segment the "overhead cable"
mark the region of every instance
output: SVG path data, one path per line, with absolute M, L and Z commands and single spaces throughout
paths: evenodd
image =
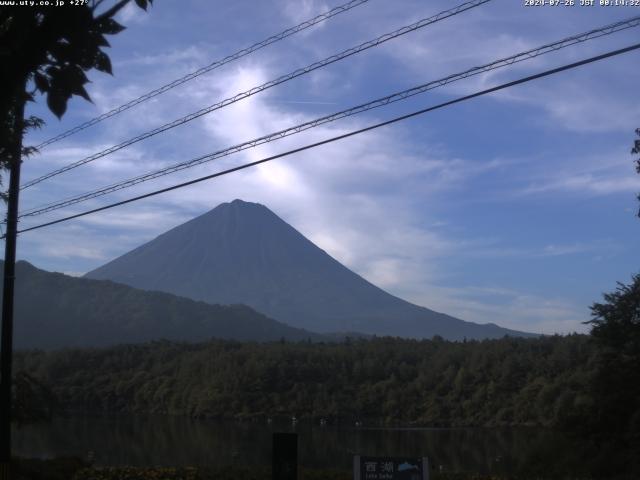
M 39 144 L 36 148 L 41 149 L 51 144 L 88 128 L 106 119 L 119 114 L 129 109 L 213 70 L 239 59 L 265 47 L 284 39 L 349 10 L 365 3 L 370 0 L 352 0 L 326 12 L 283 31 L 225 57 L 162 86 L 146 93 L 126 103 L 57 135 Z
M 640 15 L 632 18 L 585 32 L 548 44 L 454 74 L 362 104 L 254 139 L 208 154 L 204 155 L 116 183 L 88 192 L 27 210 L 21 213 L 19 217 L 35 216 L 98 197 L 166 175 L 192 167 L 251 148 L 277 140 L 331 122 L 400 101 L 436 88 L 473 76 L 546 54 L 580 43 L 634 27 L 640 26 Z
M 376 129 L 388 125 L 481 96 L 565 71 L 608 58 L 626 53 L 640 48 L 640 42 L 630 46 L 559 67 L 503 84 L 433 106 L 429 107 L 363 128 L 294 149 L 275 155 L 212 174 L 124 200 L 90 210 L 19 230 L 18 234 L 50 226 L 123 205 L 161 194 L 232 173 L 255 166 L 280 158 L 331 143 Z
M 50 178 L 113 153 L 131 145 L 191 121 L 232 104 L 316 70 L 374 47 L 401 36 L 454 16 L 491 1 L 492 0 L 472 0 L 445 11 L 403 27 L 392 32 L 382 35 L 319 61 L 298 69 L 262 84 L 211 105 L 185 116 L 129 139 L 125 141 L 27 182 L 21 186 L 22 190 Z

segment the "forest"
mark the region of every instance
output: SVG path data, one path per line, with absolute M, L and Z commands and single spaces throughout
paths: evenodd
M 293 342 L 251 343 L 220 341 L 192 344 L 163 341 L 101 349 L 69 349 L 50 352 L 40 351 L 21 352 L 16 358 L 16 369 L 50 387 L 59 406 L 73 412 L 154 413 L 240 419 L 264 419 L 281 416 L 317 421 L 324 419 L 331 423 L 358 421 L 370 423 L 435 426 L 491 426 L 524 425 L 565 426 L 593 406 L 589 386 L 596 373 L 596 351 L 588 336 L 572 335 L 525 339 L 505 338 L 500 340 L 449 342 L 437 338 L 422 341 L 387 338 L 330 343 Z
M 15 298 L 15 314 L 16 318 L 15 341 L 17 348 L 57 349 L 67 347 L 102 347 L 125 343 L 140 343 L 159 338 L 193 342 L 211 338 L 264 341 L 277 340 L 282 337 L 293 340 L 321 339 L 322 335 L 295 328 L 269 318 L 244 305 L 212 305 L 161 292 L 145 291 L 108 281 L 80 278 L 41 270 L 23 260 L 16 264 L 17 274 Z M 5 265 L 0 260 L 0 269 Z
M 199 343 L 180 343 L 165 340 L 103 348 L 20 351 L 16 356 L 15 420 L 24 421 L 44 420 L 59 413 L 108 414 L 163 414 L 263 422 L 280 417 L 333 425 L 365 425 L 455 427 L 537 426 L 558 429 L 589 440 L 604 464 L 640 473 L 640 275 L 635 275 L 630 285 L 619 284 L 615 291 L 604 295 L 604 302 L 592 304 L 591 334 L 450 342 L 436 336 L 428 341 L 383 337 L 348 339 L 342 342 L 278 341 L 264 343 L 215 340 Z

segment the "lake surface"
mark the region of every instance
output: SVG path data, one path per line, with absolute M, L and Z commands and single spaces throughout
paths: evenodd
M 14 455 L 45 458 L 63 455 L 88 456 L 91 451 L 97 465 L 168 466 L 211 466 L 237 464 L 270 466 L 272 433 L 278 431 L 296 431 L 299 435 L 299 463 L 306 467 L 351 469 L 353 455 L 428 456 L 432 466 L 446 471 L 509 474 L 540 472 L 545 475 L 579 474 L 585 469 L 585 461 L 591 454 L 586 446 L 559 433 L 538 428 L 500 429 L 391 429 L 343 426 L 323 426 L 300 423 L 294 426 L 289 423 L 240 423 L 161 416 L 125 416 L 121 417 L 80 417 L 58 418 L 47 424 L 31 425 L 14 429 Z

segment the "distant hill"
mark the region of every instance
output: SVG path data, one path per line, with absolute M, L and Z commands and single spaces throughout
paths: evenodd
M 166 293 L 141 291 L 128 286 L 111 282 L 79 278 L 43 271 L 21 260 L 17 265 L 15 307 L 15 344 L 17 348 L 45 348 L 106 346 L 123 343 L 134 343 L 162 339 L 177 341 L 199 342 L 213 338 L 263 341 L 278 340 L 283 337 L 289 340 L 320 339 L 318 335 L 291 327 L 271 319 L 243 305 L 220 306 L 204 303 Z
M 451 340 L 493 338 L 505 336 L 528 336 L 532 335 L 507 329 L 491 324 L 479 324 L 468 322 L 409 303 L 380 289 L 338 262 L 263 205 L 236 200 L 224 204 L 165 233 L 103 266 L 88 273 L 87 278 L 108 279 L 142 289 L 162 291 L 214 304 L 246 304 L 267 315 L 290 325 L 318 332 L 360 332 L 371 334 L 421 338 L 429 338 L 437 334 Z

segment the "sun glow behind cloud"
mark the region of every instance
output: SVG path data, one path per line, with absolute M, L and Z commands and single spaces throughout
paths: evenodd
M 633 205 L 633 193 L 640 189 L 625 148 L 640 112 L 626 100 L 634 89 L 633 58 L 623 58 L 546 82 L 514 90 L 306 152 L 210 182 L 22 236 L 19 255 L 44 268 L 61 271 L 86 271 L 221 203 L 236 198 L 263 203 L 344 264 L 393 294 L 467 320 L 497 323 L 507 327 L 549 333 L 583 330 L 589 302 L 627 276 L 635 259 L 628 235 L 638 230 L 628 213 L 610 216 L 592 206 L 598 198 L 604 210 Z M 251 139 L 370 99 L 612 21 L 626 15 L 562 13 L 562 19 L 544 17 L 543 11 L 525 12 L 504 2 L 416 33 L 375 50 L 248 99 L 24 192 L 23 207 L 65 197 Z M 421 2 L 408 2 L 403 7 L 375 2 L 291 40 L 201 78 L 87 132 L 47 148 L 40 157 L 25 166 L 25 178 L 31 178 L 172 119 L 242 91 L 373 36 L 450 6 L 442 1 L 427 7 Z M 114 43 L 115 78 L 96 75 L 90 92 L 96 107 L 78 102 L 62 125 L 48 118 L 49 125 L 62 130 L 221 56 L 228 38 L 238 48 L 287 26 L 300 15 L 311 16 L 325 9 L 325 3 L 274 2 L 255 7 L 255 19 L 267 11 L 280 12 L 277 20 L 255 23 L 250 30 L 234 27 L 235 18 L 218 18 L 200 5 L 178 13 L 176 5 L 156 5 L 148 16 L 122 19 L 132 27 Z M 634 35 L 630 32 L 621 36 L 471 79 L 419 97 L 407 103 L 327 125 L 68 209 L 72 213 L 251 161 L 350 131 L 403 112 L 600 51 Z M 589 204 L 596 222 L 613 222 L 603 229 L 590 229 L 588 217 L 577 221 L 577 209 Z M 178 14 L 185 22 L 179 30 L 168 21 Z M 618 79 L 614 90 L 601 82 L 611 75 Z M 576 219 L 574 230 L 566 229 L 568 215 Z M 163 42 L 140 42 L 150 36 Z M 239 4 L 228 8 L 242 10 L 247 5 Z M 201 28 L 205 18 L 212 28 Z

